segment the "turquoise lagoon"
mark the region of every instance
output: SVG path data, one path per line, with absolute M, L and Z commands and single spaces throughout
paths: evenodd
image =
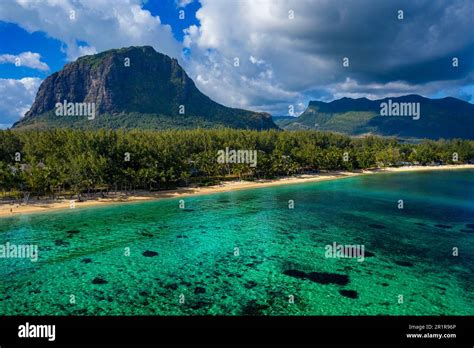
M 186 209 L 179 209 L 179 199 L 167 199 L 151 202 L 129 203 L 18 216 L 0 219 L 0 244 L 36 244 L 39 249 L 38 260 L 0 258 L 0 315 L 380 315 L 474 315 L 474 170 L 452 171 L 370 175 L 316 183 L 279 186 L 184 198 Z M 347 245 L 364 245 L 366 258 L 361 262 L 354 258 L 325 258 L 325 246 L 335 243 Z M 294 201 L 294 209 L 287 208 L 290 200 Z M 458 248 L 459 256 L 453 256 L 453 248 Z M 403 200 L 403 209 L 398 208 L 398 200 Z

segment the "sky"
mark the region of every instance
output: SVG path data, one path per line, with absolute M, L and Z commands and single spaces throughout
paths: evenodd
M 176 58 L 201 91 L 216 101 L 228 106 L 268 112 L 274 115 L 288 115 L 291 108 L 297 116 L 306 108 L 310 100 L 330 101 L 344 97 L 373 99 L 410 94 L 418 94 L 433 98 L 451 96 L 474 103 L 474 0 L 402 0 L 398 1 L 362 0 L 62 0 L 1 0 L 0 5 L 0 128 L 6 128 L 22 117 L 32 104 L 39 86 L 45 78 L 81 56 L 121 47 L 150 45 L 160 52 Z

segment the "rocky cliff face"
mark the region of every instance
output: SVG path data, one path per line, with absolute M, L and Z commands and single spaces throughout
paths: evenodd
M 155 51 L 151 46 L 133 47 L 107 51 L 94 55 L 81 57 L 77 61 L 68 64 L 60 71 L 53 74 L 44 80 L 40 87 L 33 105 L 22 120 L 15 127 L 34 127 L 47 128 L 65 124 L 63 120 L 55 119 L 54 112 L 56 103 L 95 103 L 96 117 L 96 124 L 105 127 L 109 123 L 111 128 L 144 126 L 138 121 L 132 120 L 142 114 L 147 115 L 148 128 L 159 128 L 164 118 L 168 128 L 173 125 L 173 118 L 180 120 L 176 126 L 182 129 L 188 119 L 191 126 L 197 122 L 205 127 L 220 126 L 259 129 L 276 128 L 269 114 L 252 112 L 246 110 L 229 108 L 215 102 L 200 92 L 176 60 Z M 73 127 L 82 125 L 84 121 L 78 118 L 67 120 L 66 125 Z M 100 115 L 107 115 L 101 121 Z M 152 115 L 157 117 L 154 123 Z M 88 127 L 94 126 L 89 122 Z

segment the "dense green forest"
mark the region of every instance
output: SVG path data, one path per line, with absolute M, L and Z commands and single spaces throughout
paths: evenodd
M 417 164 L 442 163 L 465 163 L 474 159 L 474 140 L 425 141 L 418 144 L 399 143 L 394 139 L 376 137 L 354 138 L 343 135 L 313 131 L 280 131 L 276 130 L 260 131 L 225 129 L 199 130 L 142 131 L 103 130 L 89 131 L 62 129 L 46 131 L 0 131 L 0 190 L 7 196 L 29 194 L 37 195 L 78 194 L 86 192 L 98 192 L 141 189 L 156 190 L 189 185 L 193 183 L 204 185 L 227 179 L 242 178 L 249 180 L 326 170 L 352 170 L 372 168 L 379 166 L 403 165 L 405 161 Z M 227 147 L 231 149 L 257 150 L 257 164 L 254 168 L 248 164 L 222 164 L 217 161 L 217 152 Z

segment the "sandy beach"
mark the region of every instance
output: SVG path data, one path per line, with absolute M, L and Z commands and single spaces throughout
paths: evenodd
M 5 217 L 26 214 L 44 212 L 63 209 L 77 209 L 94 206 L 110 204 L 122 204 L 128 202 L 133 202 L 162 199 L 171 198 L 178 198 L 190 196 L 201 195 L 237 190 L 250 189 L 280 185 L 296 184 L 332 180 L 363 175 L 372 175 L 380 173 L 399 172 L 408 172 L 440 170 L 474 169 L 474 164 L 463 164 L 461 165 L 425 166 L 409 166 L 384 168 L 351 172 L 330 172 L 311 175 L 302 175 L 271 180 L 249 181 L 234 181 L 224 182 L 218 185 L 203 187 L 193 187 L 179 188 L 175 190 L 153 192 L 151 193 L 144 191 L 132 196 L 121 195 L 120 197 L 102 198 L 81 201 L 73 200 L 39 200 L 31 199 L 29 203 L 20 205 L 8 203 L 0 203 L 0 217 Z

